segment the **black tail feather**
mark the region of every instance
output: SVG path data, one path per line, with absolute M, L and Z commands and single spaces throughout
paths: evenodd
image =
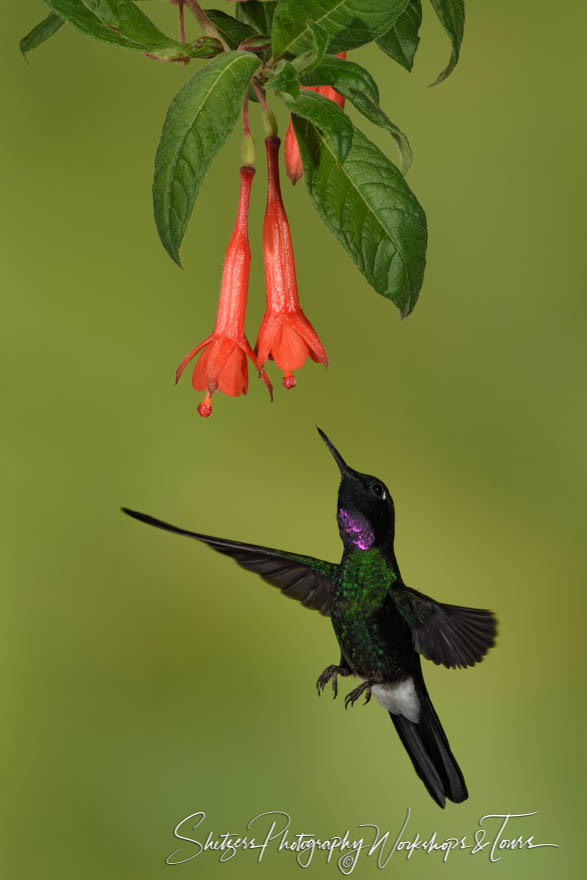
M 444 808 L 446 798 L 456 803 L 464 802 L 468 796 L 466 785 L 460 768 L 452 753 L 447 739 L 422 681 L 418 691 L 421 706 L 419 722 L 415 723 L 401 715 L 389 713 L 401 740 L 412 761 L 415 770 L 435 802 Z
M 390 713 L 389 714 L 395 726 L 397 732 L 412 761 L 415 771 L 423 782 L 431 796 L 440 807 L 444 808 L 446 799 L 444 785 L 426 749 L 420 734 L 419 725 L 412 722 L 403 716 Z

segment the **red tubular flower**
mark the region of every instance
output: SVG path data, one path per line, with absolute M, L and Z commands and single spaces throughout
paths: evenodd
M 323 86 L 318 86 L 313 89 L 318 93 L 331 100 L 335 103 L 342 109 L 344 109 L 345 103 L 345 97 L 339 93 L 333 88 L 330 86 L 327 85 Z M 343 55 L 346 53 L 340 53 Z
M 294 186 L 303 176 L 303 168 L 297 138 L 293 126 L 292 119 L 290 115 L 289 125 L 285 136 L 284 153 L 285 167 L 287 175 Z
M 278 137 L 273 136 L 265 139 L 268 168 L 268 191 L 263 233 L 266 291 L 266 311 L 259 330 L 256 347 L 258 370 L 262 370 L 267 360 L 271 358 L 284 373 L 283 383 L 286 388 L 294 388 L 296 383 L 292 371 L 301 368 L 308 355 L 316 362 L 328 365 L 327 355 L 314 329 L 301 310 L 299 303 L 293 251 L 289 226 L 281 196 L 278 161 L 280 142 Z
M 198 407 L 199 414 L 207 418 L 212 412 L 211 396 L 217 389 L 231 397 L 247 393 L 248 382 L 247 356 L 256 364 L 255 355 L 244 334 L 244 326 L 248 289 L 250 262 L 250 251 L 248 235 L 248 215 L 251 185 L 255 170 L 252 166 L 243 166 L 240 170 L 241 183 L 237 214 L 234 229 L 226 252 L 216 322 L 213 333 L 191 351 L 183 360 L 176 372 L 176 384 L 188 363 L 202 350 L 201 355 L 195 365 L 192 376 L 192 384 L 195 390 L 206 390 L 205 398 Z M 272 398 L 272 385 L 263 370 L 261 374 Z
M 293 125 L 291 115 L 285 138 L 284 151 L 284 156 L 286 173 L 294 186 L 303 176 L 303 168 L 298 144 Z M 333 101 L 342 109 L 344 109 L 345 103 L 345 97 L 341 95 L 330 86 L 302 86 L 302 89 L 314 91 Z M 340 52 L 337 57 L 346 59 L 346 52 Z

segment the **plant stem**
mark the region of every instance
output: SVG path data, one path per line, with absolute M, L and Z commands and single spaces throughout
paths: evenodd
M 262 119 L 266 137 L 276 137 L 278 132 L 276 116 L 266 102 L 263 92 L 255 76 L 251 81 L 251 82 L 259 101 L 262 112 Z
M 179 22 L 180 42 L 185 43 L 186 41 L 185 29 L 184 14 L 184 0 L 179 0 L 178 4 L 179 10 Z
M 197 0 L 183 0 L 197 20 L 206 35 L 218 40 L 223 47 L 223 51 L 228 51 L 231 49 L 218 32 L 201 7 Z
M 245 136 L 251 134 L 248 108 L 249 104 L 249 99 L 248 94 L 246 94 L 243 103 L 242 118 L 243 116 L 243 132 Z
M 263 92 L 256 78 L 257 77 L 252 77 L 251 83 L 259 100 L 260 105 L 263 111 L 268 111 L 269 109 L 265 99 Z

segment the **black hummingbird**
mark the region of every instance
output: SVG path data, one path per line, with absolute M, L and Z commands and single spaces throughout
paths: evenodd
M 404 584 L 394 552 L 395 512 L 390 492 L 378 478 L 356 471 L 348 466 L 323 431 L 317 429 L 340 469 L 341 481 L 338 494 L 337 521 L 344 549 L 340 564 L 292 553 L 205 535 L 178 528 L 142 513 L 123 508 L 125 513 L 145 523 L 205 542 L 217 551 L 229 555 L 241 566 L 256 573 L 290 597 L 330 618 L 342 653 L 338 664 L 328 666 L 317 679 L 319 695 L 330 680 L 336 697 L 338 676 L 355 675 L 361 683 L 345 697 L 345 706 L 353 705 L 362 693 L 367 703 L 372 694 L 388 712 L 418 774 L 435 802 L 444 808 L 446 797 L 458 804 L 468 797 L 465 781 L 429 697 L 422 674 L 419 655 L 450 668 L 471 666 L 480 661 L 495 641 L 496 619 L 490 611 L 440 603 Z

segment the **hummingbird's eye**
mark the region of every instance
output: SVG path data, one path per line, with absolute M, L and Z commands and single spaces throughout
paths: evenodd
M 386 491 L 383 485 L 379 481 L 374 481 L 370 487 L 371 491 L 377 498 L 382 499 L 386 499 Z

